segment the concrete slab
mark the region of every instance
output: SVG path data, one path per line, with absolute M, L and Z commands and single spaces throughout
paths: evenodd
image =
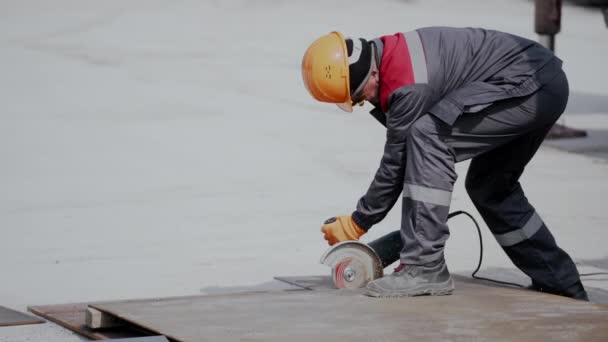
M 379 299 L 364 296 L 361 291 L 287 291 L 206 296 L 91 305 L 97 309 L 172 339 L 185 342 L 210 340 L 233 341 L 393 341 L 405 338 L 424 341 L 445 339 L 508 340 L 526 341 L 549 340 L 573 340 L 604 341 L 608 335 L 608 307 L 530 291 L 488 286 L 471 283 L 457 282 L 458 290 L 452 296 Z

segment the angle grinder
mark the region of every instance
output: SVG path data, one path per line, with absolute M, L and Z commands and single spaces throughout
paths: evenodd
M 403 246 L 400 231 L 394 231 L 367 244 L 357 241 L 343 241 L 329 248 L 321 258 L 321 263 L 330 266 L 332 270 L 332 277 L 335 287 L 341 289 L 354 289 L 366 286 L 369 281 L 382 277 L 384 268 L 391 264 L 399 259 L 399 254 Z

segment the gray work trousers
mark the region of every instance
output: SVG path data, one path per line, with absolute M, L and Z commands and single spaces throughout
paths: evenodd
M 566 75 L 562 72 L 532 95 L 497 102 L 479 112 L 462 114 L 451 127 L 430 114 L 421 116 L 411 127 L 408 134 L 401 234 L 405 245 L 399 257 L 402 263 L 413 265 L 427 265 L 443 261 L 444 246 L 449 236 L 447 220 L 453 187 L 456 177 L 454 163 L 472 158 L 466 180 L 466 189 L 474 204 L 499 243 L 513 262 L 537 284 L 552 288 L 569 287 L 580 279 L 573 261 L 557 244 L 541 218 L 526 198 L 519 182 L 520 177 L 526 165 L 536 152 L 549 130 L 565 109 L 569 92 Z

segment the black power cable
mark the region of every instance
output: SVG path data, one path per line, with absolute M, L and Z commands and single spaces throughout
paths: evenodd
M 483 242 L 480 228 L 477 222 L 472 215 L 465 211 L 457 211 L 449 214 L 448 219 L 453 217 L 459 215 L 463 214 L 467 216 L 472 220 L 476 227 L 479 239 L 480 249 L 479 259 L 478 264 L 476 268 L 471 275 L 473 278 L 492 282 L 507 285 L 524 288 L 525 286 L 515 283 L 503 281 L 482 277 L 476 275 L 479 271 L 481 267 L 483 258 Z
M 596 272 L 592 273 L 587 273 L 579 274 L 579 276 L 584 277 L 582 276 L 587 276 L 604 275 L 608 275 L 608 272 Z
M 516 287 L 525 288 L 526 286 L 520 284 L 492 279 L 478 276 L 476 275 L 479 271 L 481 267 L 483 258 L 483 242 L 482 237 L 481 230 L 477 222 L 472 215 L 465 211 L 456 211 L 448 214 L 448 219 L 463 214 L 467 216 L 472 220 L 476 227 L 479 239 L 480 251 L 478 264 L 476 268 L 471 275 L 473 278 L 492 282 Z M 587 276 L 604 275 L 608 275 L 608 272 L 596 272 L 592 273 L 586 273 L 578 275 L 581 277 Z

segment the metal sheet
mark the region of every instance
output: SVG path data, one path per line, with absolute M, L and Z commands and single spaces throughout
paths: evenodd
M 309 290 L 326 290 L 335 289 L 335 287 L 331 276 L 280 276 L 273 278 L 279 281 L 304 289 Z
M 278 276 L 273 278 L 302 289 L 311 290 L 337 290 L 333 283 L 331 276 Z M 456 282 L 463 283 L 468 283 L 498 287 L 514 288 L 512 286 L 475 279 L 470 277 L 456 274 L 452 274 L 452 276 Z M 504 273 L 510 271 L 509 269 L 504 270 L 500 271 Z M 513 280 L 511 281 L 517 282 L 517 280 Z
M 169 342 L 169 341 L 166 337 L 162 336 L 149 336 L 145 337 L 137 337 L 133 338 L 117 339 L 106 340 L 106 342 Z
M 287 291 L 222 295 L 91 305 L 95 308 L 177 341 L 305 341 L 391 341 L 408 339 L 428 341 L 441 340 L 508 340 L 527 341 L 550 340 L 605 340 L 608 335 L 608 307 L 535 292 L 467 283 L 458 283 L 455 293 L 451 296 L 380 299 L 363 296 L 360 291 Z
M 0 305 L 0 326 L 10 326 L 23 325 L 44 323 L 45 321 L 36 317 L 31 316 L 11 309 Z
M 335 290 L 331 276 L 277 276 L 275 279 L 300 288 L 308 290 Z M 529 278 L 518 270 L 513 268 L 503 268 L 492 267 L 483 269 L 483 275 L 487 277 L 494 278 L 505 281 L 522 284 L 526 286 L 530 284 Z M 513 288 L 512 286 L 471 278 L 470 275 L 451 274 L 455 281 L 459 283 L 468 283 L 498 287 Z M 598 288 L 591 287 L 585 284 L 585 287 L 589 296 L 590 301 L 597 304 L 608 304 L 608 291 Z M 601 268 L 601 262 L 607 262 L 608 258 L 605 260 L 599 260 L 594 267 Z M 577 264 L 584 266 L 586 261 L 579 261 Z M 608 269 L 604 268 L 601 271 L 608 271 Z M 596 279 L 603 279 L 601 275 Z

